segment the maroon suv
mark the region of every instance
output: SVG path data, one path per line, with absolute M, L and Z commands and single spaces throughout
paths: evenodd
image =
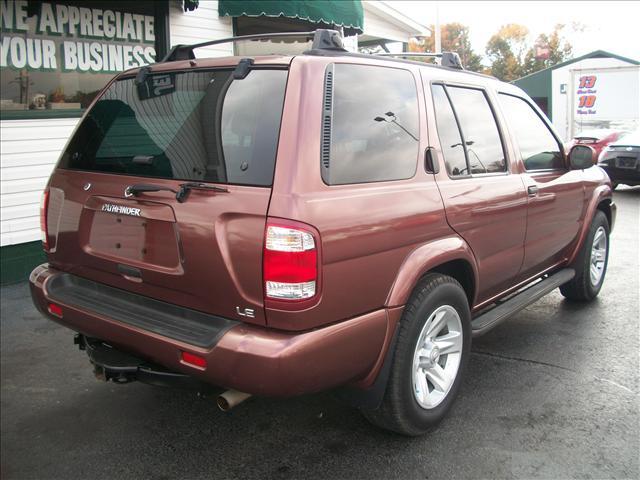
M 588 146 L 575 146 L 568 155 L 546 119 L 521 89 L 486 76 L 462 71 L 444 57 L 442 66 L 343 51 L 337 32 L 317 31 L 312 48 L 301 55 L 195 59 L 192 47 L 177 47 L 164 62 L 119 74 L 99 95 L 69 141 L 43 195 L 42 210 L 43 243 L 49 262 L 34 269 L 29 279 L 34 302 L 43 314 L 79 333 L 75 341 L 87 351 L 99 377 L 117 382 L 184 383 L 199 381 L 226 388 L 218 403 L 228 409 L 251 395 L 286 396 L 335 389 L 379 426 L 409 435 L 421 434 L 443 417 L 459 391 L 473 336 L 486 332 L 513 313 L 558 287 L 567 299 L 586 301 L 598 295 L 606 272 L 610 230 L 615 216 L 611 185 Z

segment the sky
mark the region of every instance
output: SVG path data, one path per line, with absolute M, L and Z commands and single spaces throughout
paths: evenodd
M 538 33 L 550 33 L 556 24 L 561 23 L 566 24 L 565 35 L 573 47 L 574 58 L 598 49 L 640 60 L 640 1 L 464 1 L 417 1 L 393 0 L 386 3 L 421 23 L 428 25 L 435 23 L 437 9 L 441 24 L 459 22 L 469 27 L 472 46 L 476 53 L 483 55 L 487 41 L 503 24 L 516 23 L 526 26 L 530 32 L 530 43 L 533 44 Z M 584 31 L 580 32 L 571 29 L 572 22 L 577 22 L 583 25 Z

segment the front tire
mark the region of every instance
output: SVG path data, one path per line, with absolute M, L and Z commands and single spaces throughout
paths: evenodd
M 374 410 L 362 410 L 365 417 L 379 427 L 409 436 L 417 436 L 425 433 L 442 419 L 451 407 L 459 390 L 470 352 L 471 338 L 470 310 L 465 292 L 458 282 L 451 277 L 439 274 L 428 274 L 418 285 L 406 306 L 398 327 L 398 336 L 393 355 L 391 369 L 386 390 L 380 407 Z
M 608 264 L 609 244 L 609 224 L 607 218 L 603 212 L 598 210 L 594 217 L 580 252 L 573 265 L 576 275 L 571 281 L 561 286 L 560 290 L 563 296 L 570 300 L 584 302 L 593 300 L 602 288 Z

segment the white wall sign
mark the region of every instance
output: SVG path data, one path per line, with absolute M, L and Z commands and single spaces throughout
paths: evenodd
M 27 16 L 27 0 L 0 0 L 0 24 L 3 34 L 1 39 L 0 66 L 18 69 L 76 71 L 80 72 L 109 73 L 121 71 L 155 62 L 154 17 L 109 9 L 87 8 L 79 6 L 43 2 L 39 14 L 32 17 Z

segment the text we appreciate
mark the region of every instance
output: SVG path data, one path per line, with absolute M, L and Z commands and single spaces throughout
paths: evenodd
M 0 66 L 21 69 L 56 70 L 88 72 L 115 72 L 155 62 L 155 50 L 153 46 L 155 40 L 153 16 L 111 10 L 44 2 L 36 15 L 28 16 L 26 0 L 0 0 L 0 24 L 2 30 Z M 38 38 L 39 34 L 49 38 Z

